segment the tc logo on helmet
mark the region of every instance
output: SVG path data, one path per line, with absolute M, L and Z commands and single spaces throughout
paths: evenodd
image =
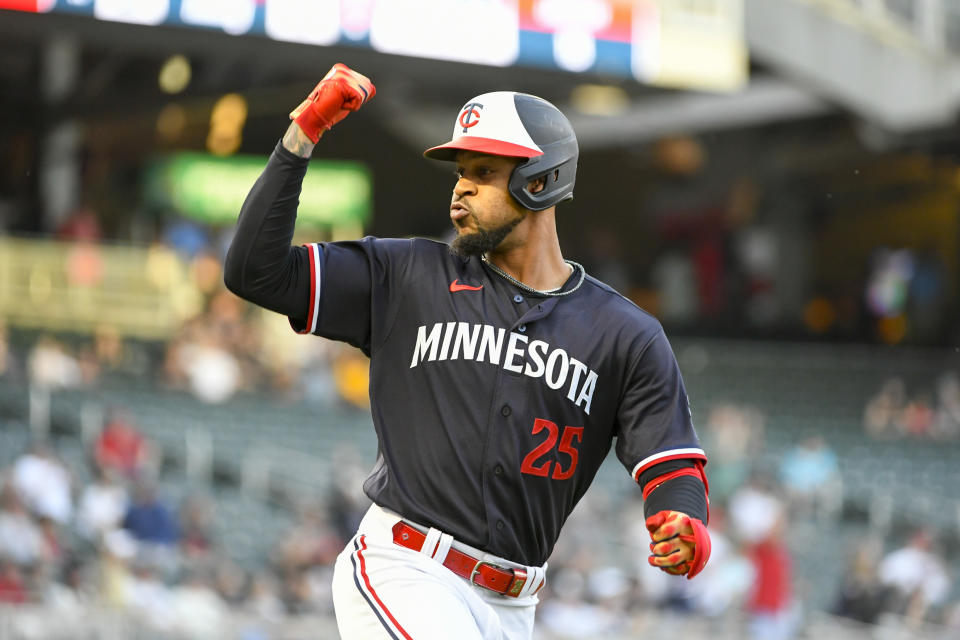
M 473 107 L 483 109 L 483 104 L 477 103 L 469 103 L 465 105 L 459 117 L 458 123 L 463 127 L 463 133 L 467 133 L 469 128 L 479 124 L 480 113 Z

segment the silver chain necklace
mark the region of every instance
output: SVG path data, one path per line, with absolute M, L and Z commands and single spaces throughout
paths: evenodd
M 578 282 L 571 288 L 565 291 L 546 291 L 538 290 L 523 283 L 505 272 L 487 259 L 485 254 L 481 256 L 483 262 L 498 274 L 519 288 L 527 292 L 535 295 L 553 297 L 559 297 L 571 294 L 578 290 L 584 281 L 585 277 L 585 270 L 583 266 L 571 260 L 564 260 L 564 262 L 572 267 L 574 271 L 579 270 L 580 274 Z

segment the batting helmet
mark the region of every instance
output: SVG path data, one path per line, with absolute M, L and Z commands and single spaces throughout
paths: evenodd
M 457 152 L 462 150 L 523 159 L 512 172 L 508 186 L 509 193 L 524 207 L 537 211 L 546 209 L 562 201 L 572 199 L 579 151 L 576 136 L 571 125 L 563 113 L 548 101 L 528 94 L 502 91 L 483 94 L 472 99 L 463 106 L 456 120 L 451 141 L 424 151 L 424 157 L 443 160 L 453 160 Z M 530 193 L 526 188 L 529 182 L 542 177 L 546 178 L 544 188 L 537 193 Z

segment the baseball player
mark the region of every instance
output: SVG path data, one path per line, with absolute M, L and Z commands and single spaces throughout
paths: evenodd
M 336 563 L 333 590 L 338 626 L 344 639 L 530 639 L 538 593 L 546 581 L 546 563 L 565 521 L 590 484 L 611 446 L 642 492 L 651 539 L 650 563 L 670 573 L 692 577 L 703 569 L 710 553 L 705 456 L 693 427 L 684 385 L 668 341 L 656 320 L 561 254 L 555 224 L 556 205 L 572 198 L 579 149 L 569 120 L 549 102 L 520 92 L 487 92 L 468 101 L 456 115 L 451 141 L 425 151 L 426 157 L 452 162 L 455 170 L 449 216 L 457 235 L 450 245 L 424 239 L 365 239 L 291 247 L 299 193 L 313 147 L 326 131 L 376 95 L 370 79 L 338 63 L 291 114 L 292 123 L 245 201 L 225 264 L 226 286 L 245 299 L 288 316 L 295 330 L 351 343 L 370 357 L 371 411 L 379 442 L 377 463 L 363 486 L 373 504 Z

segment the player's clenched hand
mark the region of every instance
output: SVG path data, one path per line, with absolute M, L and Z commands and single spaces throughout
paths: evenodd
M 676 511 L 661 511 L 646 520 L 646 526 L 651 536 L 649 564 L 673 575 L 687 575 L 688 579 L 692 578 L 704 568 L 710 556 L 711 545 L 706 526 L 700 520 Z
M 354 71 L 342 63 L 336 63 L 301 104 L 290 113 L 290 117 L 315 144 L 323 133 L 348 115 L 351 111 L 355 111 L 376 94 L 375 86 L 367 77 Z

